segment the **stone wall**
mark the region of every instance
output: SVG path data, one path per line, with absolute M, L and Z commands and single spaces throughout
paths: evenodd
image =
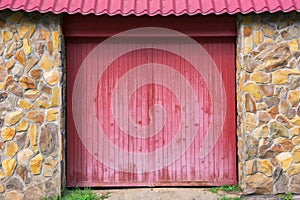
M 272 14 L 268 13 L 259 15 L 252 14 L 244 16 L 240 15 L 238 19 L 237 60 L 237 73 L 238 131 L 239 180 L 243 189 L 244 193 L 284 193 L 288 191 L 295 193 L 300 193 L 300 108 L 299 100 L 300 72 L 300 53 L 299 49 L 300 37 L 300 13 L 282 13 Z
M 20 12 L 0 11 L 0 28 L 1 32 L 0 53 L 0 128 L 1 132 L 0 145 L 0 199 L 39 199 L 43 196 L 51 196 L 59 194 L 61 189 L 61 162 L 62 158 L 61 147 L 61 125 L 62 121 L 61 90 L 62 69 L 61 54 L 61 20 L 59 15 Z

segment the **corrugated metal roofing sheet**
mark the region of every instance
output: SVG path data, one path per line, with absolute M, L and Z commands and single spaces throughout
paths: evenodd
M 173 14 L 178 15 L 186 14 L 190 15 L 201 14 L 205 15 L 213 13 L 218 14 L 229 13 L 229 14 L 254 12 L 259 13 L 267 11 L 270 12 L 275 12 L 280 11 L 287 12 L 295 10 L 300 13 L 300 0 L 0 0 L 0 9 L 23 10 L 30 12 L 33 11 L 46 12 L 61 13 L 65 12 L 71 14 L 77 13 L 88 14 L 92 13 L 98 15 L 106 14 L 111 15 L 121 14 L 122 15 L 128 15 L 132 14 L 137 15 L 141 15 L 145 14 L 150 16 L 157 15 L 162 15 L 164 16 Z

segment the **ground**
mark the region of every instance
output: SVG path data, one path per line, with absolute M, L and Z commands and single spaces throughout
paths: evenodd
M 217 200 L 221 199 L 225 192 L 214 193 L 210 192 L 207 188 L 139 188 L 139 189 L 136 188 L 132 189 L 125 189 L 117 190 L 119 189 L 103 190 L 96 190 L 97 193 L 101 195 L 103 194 L 110 193 L 108 200 L 170 200 L 168 199 L 177 200 Z M 239 193 L 235 194 L 229 194 L 229 193 L 225 195 L 228 197 L 237 197 L 241 195 Z
M 233 199 L 236 197 L 240 197 L 240 199 L 245 200 L 280 200 L 279 196 L 271 195 L 251 195 L 243 196 L 241 192 L 234 192 L 236 193 L 220 191 L 216 193 L 210 192 L 209 188 L 134 188 L 132 189 L 116 189 L 98 190 L 94 190 L 97 194 L 101 195 L 105 194 L 109 194 L 110 197 L 106 200 L 221 200 L 222 198 L 228 200 Z M 295 200 L 300 200 L 300 195 L 294 195 L 293 198 Z M 283 199 L 285 199 L 283 195 Z

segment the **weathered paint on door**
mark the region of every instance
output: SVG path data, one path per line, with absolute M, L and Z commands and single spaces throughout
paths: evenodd
M 206 83 L 203 77 L 188 60 L 171 52 L 153 48 L 147 48 L 134 50 L 120 56 L 110 64 L 98 79 L 96 90 L 91 93 L 88 88 L 92 86 L 92 77 L 98 70 L 97 59 L 87 64 L 94 66 L 91 70 L 84 70 L 80 81 L 79 88 L 74 88 L 77 73 L 83 61 L 89 54 L 104 38 L 79 38 L 67 38 L 67 165 L 67 186 L 195 186 L 236 184 L 236 150 L 235 127 L 235 90 L 234 37 L 194 37 L 197 42 L 202 45 L 212 58 L 217 66 L 219 74 L 206 72 L 206 80 L 211 81 L 210 86 Z M 207 150 L 205 158 L 199 157 L 199 150 L 202 146 L 210 125 L 216 127 L 220 124 L 218 116 L 214 118 L 212 113 L 216 110 L 225 116 L 225 120 L 221 130 L 212 129 L 216 132 L 220 131 L 220 136 L 211 151 Z M 82 104 L 82 116 L 89 116 L 96 115 L 97 120 L 83 117 L 80 123 L 82 135 L 78 134 L 74 121 L 72 106 L 73 100 L 85 102 L 89 94 L 95 99 L 92 105 Z M 182 125 L 182 120 L 195 120 L 187 113 L 183 114 L 185 109 L 191 106 L 199 110 L 199 123 L 189 122 L 183 123 L 192 125 L 197 131 L 190 145 L 188 131 L 178 132 Z M 213 88 L 218 76 L 222 76 L 226 97 L 222 109 L 215 103 L 213 104 L 214 99 L 220 92 L 221 88 Z M 153 126 L 138 133 L 128 127 L 120 127 L 129 124 L 131 119 L 136 127 Z M 130 91 L 129 85 L 138 85 L 146 79 L 154 82 L 136 87 L 134 91 Z M 190 93 L 182 85 L 183 78 L 188 81 L 194 93 Z M 169 70 L 180 75 L 180 79 L 171 73 L 164 71 L 164 66 L 169 66 Z M 129 153 L 123 155 L 116 150 L 110 150 L 110 145 Z M 194 107 L 193 94 L 195 94 L 199 105 Z M 161 85 L 156 81 L 159 77 L 164 80 Z M 127 46 L 132 47 L 137 44 L 127 42 Z M 189 54 L 195 56 L 202 56 L 196 55 L 191 48 Z M 180 44 L 184 49 L 190 44 Z M 166 46 L 172 47 L 173 43 L 165 43 Z M 102 128 L 97 129 L 93 128 L 95 124 Z M 180 156 L 175 157 L 176 152 L 181 152 Z M 176 134 L 184 135 L 178 139 Z M 121 92 L 114 96 L 117 89 Z M 75 93 L 80 95 L 73 95 L 75 90 L 80 91 Z M 99 137 L 102 130 L 104 137 Z M 147 159 L 140 159 L 138 154 Z M 147 68 L 137 68 L 143 65 Z M 164 87 L 168 83 L 171 87 Z M 171 148 L 164 148 L 169 144 Z M 107 51 L 113 50 L 108 47 Z M 202 67 L 206 67 L 204 62 Z M 81 142 L 85 140 L 85 145 Z

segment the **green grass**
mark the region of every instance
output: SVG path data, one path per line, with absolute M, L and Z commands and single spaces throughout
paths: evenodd
M 226 197 L 224 194 L 221 199 L 222 200 L 239 200 L 242 198 L 238 197 Z
M 240 190 L 240 185 L 238 184 L 236 185 L 231 185 L 233 186 L 226 185 L 218 187 L 214 187 L 209 189 L 210 192 L 217 193 L 219 191 L 234 192 L 239 192 Z
M 89 188 L 85 188 L 82 190 L 78 188 L 76 188 L 72 190 L 67 190 L 62 193 L 62 196 L 53 197 L 47 198 L 43 198 L 43 200 L 103 200 L 108 198 L 109 197 L 109 193 L 99 196 L 95 193 Z
M 291 192 L 287 192 L 284 194 L 279 194 L 278 197 L 282 200 L 293 200 L 293 196 Z

